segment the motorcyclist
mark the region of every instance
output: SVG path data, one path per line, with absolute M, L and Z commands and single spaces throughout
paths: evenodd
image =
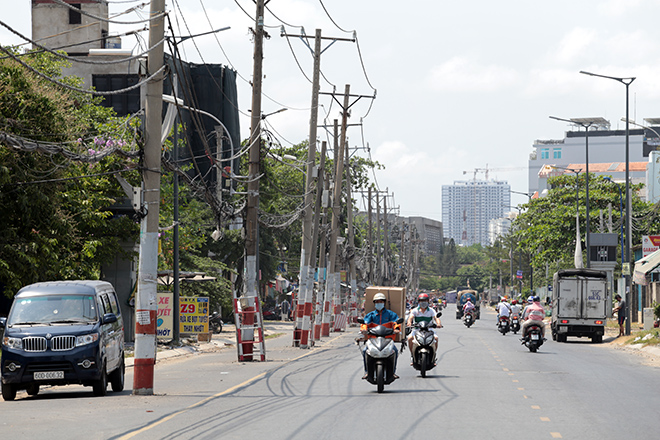
M 466 302 L 463 307 L 463 314 L 464 316 L 469 313 L 472 313 L 476 308 L 474 304 L 472 303 L 471 299 L 468 298 Z
M 516 316 L 520 316 L 521 307 L 518 303 L 518 301 L 514 299 L 515 300 L 512 300 L 510 308 L 511 314 L 512 317 Z
M 367 314 L 364 318 L 364 322 L 361 326 L 360 330 L 363 335 L 363 340 L 369 337 L 367 333 L 369 328 L 375 327 L 379 325 L 394 329 L 394 334 L 385 337 L 390 339 L 395 340 L 396 334 L 400 333 L 400 327 L 397 323 L 398 315 L 385 307 L 386 298 L 385 294 L 379 292 L 374 295 L 373 300 L 375 309 Z M 364 365 L 364 369 L 365 373 L 362 379 L 366 380 L 368 377 L 366 359 L 366 345 L 362 350 Z M 394 350 L 395 354 L 393 375 L 394 379 L 400 378 L 395 374 L 396 370 L 396 365 L 398 357 L 398 351 L 395 345 Z
M 429 297 L 427 293 L 423 293 L 418 296 L 418 306 L 411 311 L 406 324 L 408 327 L 412 328 L 413 322 L 430 321 L 435 322 L 437 328 L 441 328 L 442 326 L 440 319 L 436 315 L 433 309 L 429 308 Z M 412 357 L 413 351 L 413 342 L 417 329 L 413 329 L 407 339 L 409 351 Z M 433 335 L 435 339 L 434 344 L 434 349 L 437 353 L 437 347 L 438 339 L 437 335 Z
M 496 307 L 496 310 L 498 315 L 498 319 L 497 321 L 499 322 L 500 317 L 504 316 L 508 319 L 511 313 L 511 310 L 506 298 L 507 297 L 503 297 Z
M 526 306 L 523 312 L 522 319 L 523 323 L 521 328 L 522 330 L 522 338 L 525 339 L 526 335 L 526 331 L 528 327 L 534 324 L 539 326 L 541 329 L 542 337 L 544 337 L 545 329 L 545 324 L 543 320 L 545 316 L 545 311 L 543 307 L 540 303 L 540 298 L 537 296 L 532 297 L 532 304 Z

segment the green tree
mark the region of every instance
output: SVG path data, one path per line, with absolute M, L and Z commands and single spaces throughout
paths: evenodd
M 9 57 L 0 60 L 0 131 L 23 141 L 23 145 L 40 145 L 37 151 L 5 145 L 0 148 L 0 201 L 6 208 L 0 214 L 0 285 L 4 285 L 4 293 L 9 296 L 26 284 L 45 280 L 99 277 L 101 264 L 111 261 L 121 250 L 120 241 L 136 236 L 137 229 L 130 218 L 113 216 L 110 208 L 123 194 L 111 174 L 120 172 L 131 181 L 138 177 L 136 172 L 129 172 L 132 163 L 117 155 L 108 155 L 99 162 L 90 159 L 97 153 L 117 148 L 129 151 L 133 144 L 131 130 L 126 130 L 127 121 L 114 119 L 111 110 L 101 106 L 99 98 L 62 88 L 28 71 Z M 67 64 L 51 54 L 26 54 L 22 60 L 50 76 L 71 85 L 82 86 L 82 80 L 72 77 L 60 78 L 60 69 Z M 90 158 L 87 162 L 71 160 L 61 153 L 64 149 L 74 156 Z

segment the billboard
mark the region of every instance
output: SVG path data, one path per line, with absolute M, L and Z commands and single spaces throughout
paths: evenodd
M 646 236 L 646 235 L 642 237 L 642 250 L 643 254 L 642 257 L 645 257 L 656 251 L 660 248 L 660 235 L 654 235 Z
M 208 333 L 209 303 L 209 297 L 179 297 L 179 314 L 180 334 L 189 334 Z

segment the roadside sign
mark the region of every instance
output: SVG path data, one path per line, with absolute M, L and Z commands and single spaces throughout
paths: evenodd
M 208 333 L 209 297 L 179 297 L 179 314 L 180 334 L 189 334 Z
M 652 235 L 648 236 L 644 235 L 646 236 L 642 236 L 642 257 L 645 257 L 656 251 L 660 248 L 660 235 Z
M 157 315 L 157 337 L 160 339 L 172 339 L 173 323 L 173 292 L 158 292 L 157 297 L 158 304 Z

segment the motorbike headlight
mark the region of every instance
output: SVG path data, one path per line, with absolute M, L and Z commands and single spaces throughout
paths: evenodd
M 3 340 L 3 345 L 8 348 L 13 349 L 22 350 L 22 339 L 20 338 L 8 337 L 4 337 Z
M 426 335 L 426 336 L 424 339 L 424 344 L 426 345 L 430 345 L 434 343 L 434 335 L 432 334 L 428 334 L 430 335 Z
M 98 333 L 92 333 L 85 335 L 77 336 L 76 341 L 76 346 L 81 346 L 90 344 L 97 341 L 99 336 Z

